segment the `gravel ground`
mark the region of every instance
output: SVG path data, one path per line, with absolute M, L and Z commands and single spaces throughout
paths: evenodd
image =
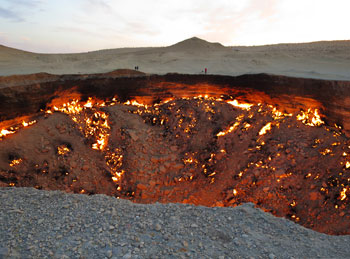
M 151 205 L 135 204 L 128 201 L 102 195 L 91 196 L 65 193 L 58 191 L 40 191 L 30 188 L 0 188 L 0 258 L 221 258 L 350 258 L 350 236 L 330 236 L 312 231 L 282 218 L 277 218 L 258 209 L 252 204 L 246 204 L 233 208 L 211 208 L 180 204 L 155 204 Z

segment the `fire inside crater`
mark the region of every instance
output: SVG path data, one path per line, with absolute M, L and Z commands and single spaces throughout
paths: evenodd
M 91 97 L 85 100 L 74 99 L 60 104 L 48 105 L 48 109 L 34 120 L 1 129 L 0 142 L 0 182 L 1 186 L 30 186 L 40 189 L 60 189 L 68 192 L 92 194 L 101 193 L 142 203 L 164 202 L 178 202 L 209 206 L 236 206 L 245 202 L 254 202 L 257 206 L 278 216 L 286 217 L 306 227 L 330 234 L 349 234 L 350 216 L 348 191 L 350 183 L 350 141 L 337 125 L 331 126 L 326 124 L 319 108 L 310 108 L 293 113 L 283 111 L 272 105 L 263 103 L 243 102 L 227 95 L 219 96 L 200 95 L 190 97 L 168 98 L 150 105 L 139 100 L 119 101 L 117 97 L 103 101 Z M 9 159 L 9 153 L 16 154 Z

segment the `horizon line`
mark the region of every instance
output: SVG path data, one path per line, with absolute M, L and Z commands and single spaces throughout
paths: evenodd
M 130 46 L 111 48 L 98 49 L 94 50 L 78 52 L 50 52 L 52 53 L 46 52 L 36 52 L 17 48 L 0 43 L 0 46 L 11 49 L 19 51 L 27 52 L 27 53 L 47 55 L 59 55 L 80 54 L 84 54 L 89 53 L 109 50 L 124 49 L 134 49 L 157 48 L 165 48 L 173 46 L 178 44 L 184 42 L 194 39 L 198 39 L 211 44 L 220 44 L 224 47 L 228 48 L 241 47 L 262 47 L 269 46 L 286 45 L 309 44 L 315 43 L 330 42 L 343 42 L 350 41 L 350 39 L 334 40 L 319 40 L 315 41 L 297 42 L 285 42 L 275 43 L 256 45 L 234 45 L 226 46 L 219 42 L 214 42 L 203 39 L 196 36 L 194 36 L 167 46 L 142 46 L 136 47 Z

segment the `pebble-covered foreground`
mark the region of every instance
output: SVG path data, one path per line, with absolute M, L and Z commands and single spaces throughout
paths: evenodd
M 350 258 L 350 236 L 331 236 L 315 232 L 282 218 L 277 218 L 258 209 L 252 204 L 246 204 L 233 208 L 211 208 L 179 204 L 156 204 L 150 205 L 136 204 L 126 200 L 120 200 L 103 195 L 91 196 L 65 193 L 58 191 L 41 191 L 30 188 L 0 188 L 0 258 L 221 258 Z

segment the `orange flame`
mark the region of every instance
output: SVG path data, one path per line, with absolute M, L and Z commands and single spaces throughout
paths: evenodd
M 306 125 L 311 126 L 320 126 L 325 123 L 322 121 L 319 112 L 318 114 L 318 109 L 315 109 L 312 113 L 312 109 L 310 108 L 306 111 L 308 112 L 301 111 L 296 117 L 297 119 Z
M 232 132 L 237 129 L 237 128 L 240 124 L 240 123 L 244 117 L 244 114 L 241 114 L 243 115 L 240 115 L 236 118 L 236 122 L 226 130 L 219 132 L 216 136 L 218 137 L 223 136 L 227 134 Z
M 346 163 L 346 167 L 347 169 L 350 168 L 350 162 L 348 160 Z
M 0 132 L 0 138 L 10 134 L 14 134 L 15 132 L 16 131 L 11 131 L 4 129 L 3 128 Z
M 347 188 L 343 188 L 343 189 L 340 194 L 340 197 L 341 201 L 345 200 L 347 196 L 346 194 L 347 190 Z
M 259 135 L 263 135 L 267 133 L 267 131 L 271 130 L 271 122 L 267 123 L 259 132 Z
M 254 104 L 243 103 L 239 103 L 236 99 L 232 101 L 227 101 L 228 104 L 230 104 L 235 107 L 246 110 L 250 110 L 253 105 Z
M 20 158 L 19 159 L 15 159 L 11 161 L 10 166 L 12 167 L 20 164 L 23 160 Z
M 147 109 L 147 105 L 140 103 L 139 102 L 135 100 L 131 100 L 131 101 L 129 100 L 123 104 L 128 105 L 130 105 L 140 107 L 146 107 Z
M 32 125 L 36 123 L 38 121 L 34 120 L 29 122 L 22 121 L 22 123 L 23 127 L 27 127 Z

